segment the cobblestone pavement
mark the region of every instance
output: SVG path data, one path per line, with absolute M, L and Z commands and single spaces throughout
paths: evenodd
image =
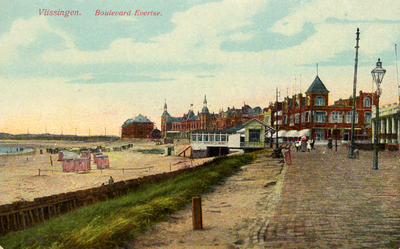
M 373 170 L 373 151 L 360 151 L 359 159 L 347 159 L 348 150 L 344 147 L 338 147 L 338 151 L 330 150 L 325 146 L 318 146 L 316 150 L 309 152 L 291 152 L 293 165 L 288 166 L 280 199 L 274 215 L 265 229 L 262 247 L 269 248 L 400 248 L 400 179 L 399 152 L 380 151 L 379 170 Z

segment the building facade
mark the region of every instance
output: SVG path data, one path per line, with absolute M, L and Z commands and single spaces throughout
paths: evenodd
M 163 137 L 177 137 L 175 138 L 189 137 L 189 132 L 196 130 L 217 130 L 230 128 L 254 118 L 258 119 L 262 122 L 265 118 L 271 120 L 271 110 L 264 118 L 264 110 L 259 107 L 252 108 L 244 103 L 243 107 L 239 109 L 234 108 L 229 108 L 225 111 L 221 109 L 218 114 L 212 113 L 208 110 L 206 95 L 204 98 L 202 111 L 196 114 L 190 109 L 187 113 L 180 117 L 172 117 L 168 112 L 167 107 L 167 103 L 164 104 L 164 111 L 161 117 L 161 129 Z
M 270 108 L 273 112 L 272 116 L 274 126 L 280 131 L 289 131 L 293 130 L 298 131 L 304 130 L 309 130 L 310 138 L 321 141 L 329 139 L 340 140 L 350 140 L 351 134 L 353 98 L 336 100 L 333 105 L 329 105 L 329 91 L 317 75 L 315 79 L 303 96 L 302 92 L 291 97 L 285 97 L 282 102 L 274 103 Z M 355 140 L 361 141 L 370 142 L 372 135 L 372 107 L 376 100 L 376 94 L 370 93 L 364 93 L 361 90 L 356 98 L 355 132 L 354 136 Z
M 197 158 L 219 156 L 229 154 L 233 150 L 241 150 L 248 151 L 261 149 L 270 145 L 266 142 L 266 138 L 270 137 L 276 131 L 258 119 L 254 118 L 254 119 L 227 129 L 217 130 L 199 130 L 191 132 L 191 141 L 192 155 Z
M 154 123 L 152 122 L 148 119 L 140 114 L 134 119 L 130 119 L 126 120 L 122 126 L 122 132 L 121 137 L 122 139 L 135 138 L 148 138 L 150 137 L 150 133 L 153 131 L 154 127 Z
M 396 103 L 392 104 L 379 107 L 379 116 L 378 121 L 379 125 L 378 140 L 379 143 L 390 144 L 398 144 L 399 140 L 399 134 L 400 126 L 399 128 L 400 110 L 400 105 Z M 375 128 L 376 116 L 376 107 L 373 110 L 373 134 L 374 134 L 376 127 Z M 372 136 L 372 142 L 375 140 Z

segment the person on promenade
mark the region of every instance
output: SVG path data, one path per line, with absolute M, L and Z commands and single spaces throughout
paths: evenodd
M 295 144 L 296 152 L 299 152 L 300 150 L 301 145 L 301 141 L 295 141 L 294 144 Z
M 312 139 L 310 140 L 311 150 L 315 150 L 314 143 L 315 145 L 315 140 Z
M 311 145 L 311 141 L 309 141 L 311 140 L 307 141 L 307 151 L 310 152 L 312 148 Z
M 113 184 L 114 182 L 114 178 L 113 180 L 112 176 L 110 176 L 109 183 L 109 184 Z
M 307 150 L 307 145 L 306 141 L 302 140 L 301 141 L 301 152 L 306 152 Z

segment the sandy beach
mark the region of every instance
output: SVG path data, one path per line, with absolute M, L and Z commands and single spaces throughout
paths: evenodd
M 160 154 L 145 154 L 136 150 L 164 150 L 166 144 L 158 145 L 154 141 L 142 140 L 124 140 L 108 143 L 103 142 L 89 143 L 65 141 L 35 141 L 2 141 L 2 144 L 13 144 L 35 146 L 37 152 L 16 155 L 0 156 L 0 205 L 7 204 L 17 201 L 23 200 L 32 201 L 34 198 L 90 188 L 95 187 L 108 182 L 111 175 L 116 182 L 140 177 L 146 175 L 167 172 L 190 166 L 195 166 L 211 159 L 195 159 L 173 156 L 168 156 Z M 87 147 L 94 148 L 98 146 L 109 148 L 117 147 L 128 144 L 134 144 L 129 150 L 104 152 L 109 156 L 110 165 L 110 169 L 98 170 L 93 162 L 93 157 L 91 164 L 92 170 L 87 173 L 67 172 L 69 173 L 62 172 L 62 163 L 58 161 L 58 155 L 54 154 L 46 153 L 46 148 L 51 147 L 59 147 L 76 148 Z M 190 145 L 185 139 L 174 143 L 175 152 L 179 152 Z M 44 154 L 39 154 L 41 148 Z

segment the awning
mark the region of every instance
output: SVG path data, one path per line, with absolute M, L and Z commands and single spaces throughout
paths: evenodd
M 298 136 L 301 137 L 310 137 L 310 129 L 304 129 L 302 130 L 301 130 L 298 132 Z
M 278 130 L 278 137 L 285 137 L 288 132 L 289 131 L 284 130 L 280 130 L 279 132 Z
M 288 131 L 288 134 L 287 132 L 285 137 L 289 138 L 298 137 L 297 133 L 298 134 L 299 133 L 295 130 L 290 130 L 292 131 Z

